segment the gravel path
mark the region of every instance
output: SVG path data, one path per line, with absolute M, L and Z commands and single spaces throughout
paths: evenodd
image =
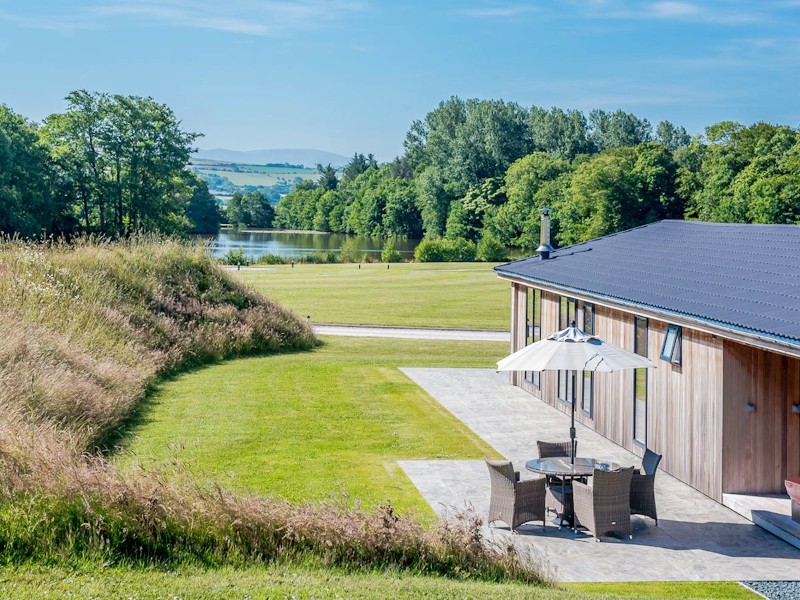
M 760 594 L 770 600 L 797 600 L 800 596 L 800 581 L 743 581 L 742 584 Z
M 319 335 L 326 335 L 360 337 L 373 337 L 411 339 L 442 340 L 483 341 L 510 342 L 510 332 L 505 330 L 478 330 L 394 327 L 314 324 L 314 332 Z

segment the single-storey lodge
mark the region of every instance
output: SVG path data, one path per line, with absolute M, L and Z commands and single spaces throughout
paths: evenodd
M 543 249 L 540 255 L 498 266 L 497 275 L 511 282 L 512 352 L 576 321 L 580 328 L 604 340 L 651 358 L 658 368 L 610 373 L 579 372 L 574 384 L 569 372 L 512 372 L 512 383 L 568 413 L 574 392 L 577 405 L 576 419 L 639 456 L 647 447 L 662 455 L 661 468 L 721 503 L 725 493 L 784 493 L 784 478 L 800 475 L 800 226 L 731 224 L 665 220 L 550 252 L 549 217 L 543 217 Z

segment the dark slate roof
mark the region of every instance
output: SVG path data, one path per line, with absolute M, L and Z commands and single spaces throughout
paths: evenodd
M 732 224 L 666 220 L 557 250 L 545 261 L 536 256 L 495 267 L 498 274 L 551 285 L 666 313 L 684 316 L 743 333 L 786 343 L 800 348 L 800 226 Z

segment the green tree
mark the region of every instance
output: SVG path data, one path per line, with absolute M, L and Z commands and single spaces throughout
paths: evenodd
M 650 141 L 652 137 L 652 127 L 647 119 L 641 119 L 630 113 L 620 110 L 609 112 L 597 109 L 589 113 L 590 136 L 597 151 L 626 147 L 632 147 Z
M 594 152 L 594 146 L 589 137 L 588 122 L 584 114 L 576 110 L 564 110 L 554 107 L 548 110 L 537 107 L 532 107 L 527 120 L 534 149 L 562 159 L 571 160 L 580 154 L 589 154 Z
M 156 102 L 151 98 L 93 93 L 81 90 L 67 95 L 68 108 L 66 112 L 48 117 L 43 128 L 43 138 L 49 147 L 56 173 L 62 184 L 58 188 L 67 194 L 86 228 L 109 234 L 123 234 L 139 229 L 180 233 L 188 228 L 183 172 L 188 164 L 192 144 L 199 135 L 183 131 L 173 112 L 165 105 Z
M 245 194 L 243 199 L 250 217 L 247 226 L 258 228 L 272 228 L 275 212 L 271 203 L 259 189 L 258 191 L 249 192 Z
M 36 127 L 4 105 L 0 104 L 0 232 L 28 236 L 51 233 L 55 229 L 61 210 L 50 191 L 46 153 L 38 142 Z
M 246 227 L 250 223 L 251 219 L 247 205 L 244 200 L 244 194 L 237 189 L 228 201 L 226 207 L 226 217 L 229 224 L 236 228 Z
M 318 185 L 325 191 L 337 189 L 339 182 L 336 173 L 336 169 L 329 164 L 325 166 L 317 163 L 316 167 L 319 174 Z
M 196 234 L 213 234 L 218 232 L 222 219 L 222 215 L 215 197 L 209 192 L 207 184 L 192 173 L 187 172 L 186 177 L 189 196 L 186 211 L 186 215 L 190 223 L 189 233 Z

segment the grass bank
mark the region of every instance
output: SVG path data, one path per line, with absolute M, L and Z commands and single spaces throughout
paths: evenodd
M 395 263 L 388 270 L 384 264 L 345 264 L 313 265 L 309 264 L 283 265 L 232 272 L 238 279 L 274 300 L 304 316 L 310 316 L 315 323 L 383 325 L 479 329 L 507 329 L 509 324 L 509 285 L 498 279 L 489 263 Z
M 224 482 L 229 486 L 297 501 L 317 500 L 346 493 L 349 499 L 359 498 L 366 507 L 389 501 L 400 511 L 432 514 L 423 498 L 397 465 L 399 459 L 480 459 L 483 455 L 496 456 L 496 452 L 398 370 L 397 366 L 438 367 L 490 367 L 508 350 L 505 343 L 431 341 L 328 337 L 323 345 L 308 353 L 242 359 L 188 372 L 158 387 L 136 426 L 121 443 L 127 448 L 121 459 L 128 467 L 139 462 L 153 466 L 177 457 L 192 468 Z

